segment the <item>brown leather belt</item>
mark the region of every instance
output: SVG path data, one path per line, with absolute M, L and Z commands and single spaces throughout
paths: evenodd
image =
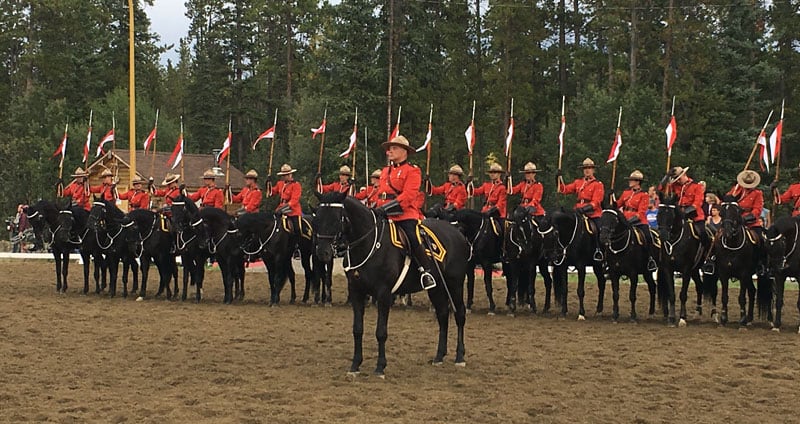
M 623 211 L 637 212 L 638 210 L 635 208 L 626 207 L 622 209 L 624 210 Z
M 379 199 L 384 200 L 389 200 L 396 199 L 397 196 L 393 194 L 385 193 L 380 193 L 378 196 Z

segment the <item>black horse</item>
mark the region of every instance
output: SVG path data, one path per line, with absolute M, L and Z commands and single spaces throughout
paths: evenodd
M 66 293 L 67 289 L 67 279 L 68 273 L 70 252 L 77 247 L 74 243 L 55 242 L 54 238 L 54 234 L 59 228 L 59 213 L 60 209 L 55 203 L 45 200 L 41 200 L 36 203 L 25 208 L 26 215 L 34 230 L 37 245 L 42 245 L 49 244 L 54 258 L 56 277 L 56 287 L 58 293 Z M 84 258 L 84 263 L 88 262 L 88 258 Z
M 591 226 L 591 221 L 578 213 L 560 208 L 549 213 L 550 220 L 556 233 L 556 250 L 552 256 L 554 287 L 556 301 L 561 304 L 560 317 L 565 318 L 567 313 L 568 271 L 568 266 L 574 266 L 578 274 L 578 285 L 577 292 L 579 299 L 579 309 L 578 320 L 585 320 L 585 309 L 584 304 L 586 267 L 591 266 L 597 279 L 598 293 L 597 314 L 601 315 L 603 311 L 604 297 L 606 280 L 602 270 L 601 258 L 597 257 L 597 243 L 595 237 L 589 232 L 598 230 Z
M 189 260 L 194 271 L 202 277 L 202 272 L 196 268 L 202 268 L 209 255 L 214 257 L 218 264 L 222 275 L 224 294 L 223 302 L 227 304 L 232 303 L 234 297 L 244 298 L 245 262 L 241 244 L 241 238 L 232 218 L 222 209 L 209 207 L 198 210 L 197 206 L 189 199 L 181 195 L 174 199 L 171 207 L 172 219 L 177 231 L 178 249 L 182 239 L 187 240 L 196 237 L 198 243 L 197 247 L 202 251 L 198 256 Z M 195 281 L 197 288 L 197 300 L 200 301 L 200 293 L 203 281 Z M 184 252 L 182 259 L 190 254 Z
M 266 268 L 270 291 L 270 306 L 277 305 L 280 299 L 280 293 L 292 269 L 292 258 L 295 240 L 292 233 L 284 229 L 281 217 L 271 213 L 260 212 L 244 214 L 237 219 L 236 226 L 241 237 L 242 249 L 247 258 L 259 257 Z M 296 297 L 294 279 L 291 279 L 291 302 L 293 303 Z
M 508 220 L 504 237 L 504 257 L 507 264 L 507 272 L 506 276 L 509 286 L 506 303 L 513 312 L 516 307 L 517 298 L 523 303 L 527 304 L 533 313 L 537 313 L 537 307 L 535 299 L 535 281 L 537 266 L 543 278 L 546 291 L 543 312 L 549 312 L 551 304 L 552 279 L 548 269 L 548 263 L 545 253 L 546 240 L 551 247 L 554 241 L 555 233 L 548 219 L 544 216 L 534 217 L 523 207 L 517 207 L 512 215 L 512 219 Z
M 312 237 L 311 244 L 313 253 L 312 256 L 312 265 L 314 272 L 314 285 L 312 289 L 314 296 L 314 303 L 321 303 L 328 307 L 332 306 L 332 278 L 335 255 L 332 254 L 328 260 L 324 260 L 317 255 L 314 246 L 318 245 L 316 232 L 312 230 Z M 303 303 L 306 303 L 308 299 L 308 288 L 306 288 L 303 298 Z M 316 227 L 314 226 L 312 218 L 312 228 Z M 335 249 L 334 245 L 331 246 Z
M 728 288 L 730 279 L 737 279 L 740 283 L 739 302 L 740 308 L 740 317 L 739 324 L 744 326 L 753 321 L 755 303 L 758 303 L 760 319 L 766 317 L 771 322 L 772 283 L 764 270 L 757 269 L 760 261 L 764 255 L 763 247 L 760 240 L 760 234 L 756 234 L 746 228 L 742 216 L 742 210 L 736 202 L 736 198 L 726 195 L 720 205 L 722 221 L 722 227 L 718 232 L 712 244 L 712 254 L 716 259 L 716 272 L 722 285 L 722 307 L 720 317 L 720 323 L 724 325 L 728 320 Z M 752 276 L 758 272 L 758 291 L 754 284 Z
M 136 262 L 137 250 L 136 242 L 131 243 L 130 231 L 126 232 L 133 224 L 114 203 L 100 199 L 95 200 L 89 214 L 88 225 L 94 235 L 96 243 L 104 254 L 109 273 L 109 295 L 113 298 L 116 294 L 117 279 L 119 268 L 119 262 L 122 261 L 123 265 L 122 283 L 123 287 L 123 298 L 128 296 L 128 269 L 132 269 L 133 279 L 133 292 L 138 291 L 138 266 Z
M 388 319 L 393 294 L 402 294 L 421 291 L 420 275 L 415 266 L 408 266 L 406 250 L 393 245 L 391 238 L 391 228 L 389 222 L 353 198 L 341 193 L 317 194 L 320 201 L 315 222 L 317 233 L 317 254 L 324 260 L 330 260 L 333 253 L 332 243 L 340 236 L 346 249 L 344 263 L 354 316 L 353 326 L 354 352 L 349 375 L 358 374 L 362 359 L 363 322 L 366 296 L 371 295 L 377 301 L 378 317 L 376 328 L 376 336 L 378 343 L 378 358 L 375 374 L 383 377 L 386 364 L 385 347 Z M 433 273 L 438 285 L 428 291 L 428 296 L 435 310 L 439 326 L 438 348 L 433 363 L 442 363 L 447 350 L 447 336 L 450 312 L 449 307 L 453 308 L 458 331 L 455 364 L 464 367 L 464 329 L 466 313 L 463 297 L 464 278 L 467 273 L 467 264 L 465 260 L 469 251 L 468 243 L 461 233 L 449 223 L 438 220 L 424 220 L 424 224 L 431 232 L 424 231 L 423 242 L 430 247 L 429 240 L 438 240 L 444 250 L 430 249 L 437 256 L 444 254 L 440 261 L 436 260 Z
M 53 238 L 53 244 L 63 246 L 62 248 L 78 248 L 83 262 L 84 289 L 82 293 L 89 294 L 89 280 L 90 268 L 94 262 L 95 293 L 100 294 L 106 287 L 106 265 L 102 252 L 97 244 L 93 231 L 87 226 L 89 213 L 82 207 L 75 205 L 59 211 L 57 219 L 57 227 L 54 231 Z
M 687 313 L 686 304 L 688 297 L 688 290 L 690 281 L 694 281 L 697 295 L 696 312 L 702 313 L 703 289 L 703 283 L 700 276 L 700 266 L 707 253 L 701 241 L 702 235 L 696 233 L 693 223 L 676 204 L 678 200 L 673 196 L 664 199 L 659 206 L 657 220 L 659 235 L 661 243 L 657 284 L 658 288 L 658 296 L 668 325 L 672 326 L 676 324 L 675 302 L 676 304 L 674 272 L 681 273 L 682 283 L 680 294 L 680 326 L 686 326 Z
M 471 311 L 474 297 L 475 265 L 480 265 L 483 271 L 484 285 L 489 304 L 488 315 L 495 315 L 496 307 L 493 297 L 493 287 L 492 282 L 493 264 L 502 262 L 505 275 L 507 270 L 507 265 L 503 259 L 503 230 L 500 221 L 494 220 L 481 212 L 469 209 L 461 209 L 453 212 L 450 220 L 458 223 L 462 232 L 469 242 L 470 249 L 469 260 L 469 272 L 467 272 L 467 310 Z
M 183 289 L 181 297 L 182 302 L 187 299 L 189 283 L 195 287 L 195 301 L 200 302 L 202 295 L 202 290 L 206 263 L 210 255 L 208 251 L 208 237 L 203 231 L 202 220 L 198 219 L 189 220 L 186 205 L 191 202 L 190 209 L 197 215 L 197 209 L 193 202 L 184 196 L 180 195 L 174 199 L 170 207 L 170 215 L 175 246 L 175 253 L 181 256 Z
M 160 214 L 144 209 L 137 209 L 130 212 L 127 216 L 132 224 L 127 228 L 129 240 L 136 242 L 137 253 L 140 263 L 141 281 L 140 292 L 137 301 L 145 300 L 146 296 L 147 282 L 151 263 L 155 264 L 159 274 L 159 288 L 155 297 L 161 296 L 166 289 L 167 299 L 172 299 L 173 293 L 169 284 L 176 270 L 175 259 L 170 250 L 172 244 L 171 235 L 163 222 Z M 175 295 L 177 295 L 177 281 L 175 281 Z
M 767 229 L 765 247 L 768 258 L 769 268 L 774 278 L 775 312 L 773 326 L 773 331 L 780 331 L 782 324 L 782 310 L 784 302 L 785 281 L 788 276 L 800 280 L 800 250 L 798 246 L 800 239 L 800 220 L 796 217 L 785 216 L 777 219 L 771 227 Z M 800 310 L 800 294 L 797 301 L 798 312 Z
M 619 316 L 619 281 L 622 276 L 627 276 L 630 282 L 629 298 L 631 306 L 630 319 L 634 323 L 637 319 L 636 307 L 638 276 L 642 275 L 648 286 L 650 298 L 649 315 L 653 316 L 655 312 L 656 290 L 656 283 L 653 277 L 653 270 L 647 268 L 650 257 L 658 257 L 658 252 L 647 236 L 629 223 L 621 212 L 615 209 L 604 209 L 599 220 L 599 240 L 604 253 L 606 268 L 612 287 L 613 308 L 612 317 L 615 322 Z

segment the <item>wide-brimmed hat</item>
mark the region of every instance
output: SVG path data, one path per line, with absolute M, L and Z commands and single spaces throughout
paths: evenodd
M 180 175 L 177 174 L 167 173 L 164 180 L 161 183 L 161 185 L 168 185 L 179 180 L 180 176 Z
M 243 176 L 247 179 L 257 179 L 258 177 L 258 173 L 254 170 L 252 169 L 250 170 Z
M 145 180 L 141 177 L 139 175 L 135 175 L 133 178 L 131 183 L 134 184 L 141 184 L 145 183 Z
M 461 176 L 463 176 L 464 172 L 461 166 L 460 166 L 456 164 L 456 165 L 451 166 L 448 171 L 448 174 L 453 174 Z
M 110 169 L 106 168 L 101 172 L 100 177 L 105 178 L 103 177 L 113 176 L 113 172 Z
M 371 173 L 370 178 L 380 178 L 382 174 L 382 171 L 379 169 L 377 169 Z
M 385 150 L 392 146 L 398 146 L 403 148 L 410 154 L 416 153 L 416 149 L 412 147 L 407 139 L 403 136 L 397 136 L 389 141 L 382 143 L 381 147 Z
M 668 174 L 673 182 L 677 181 L 680 177 L 686 174 L 689 168 L 690 167 L 683 168 L 679 166 L 678 166 L 671 168 Z
M 742 187 L 748 189 L 754 188 L 759 185 L 761 178 L 759 174 L 755 171 L 751 170 L 744 170 L 737 175 L 737 183 Z
M 502 173 L 504 172 L 503 167 L 499 164 L 495 162 L 492 162 L 486 174 L 491 173 Z
M 638 170 L 634 170 L 630 175 L 630 176 L 624 179 L 629 180 L 635 180 L 640 182 L 644 180 L 644 176 L 642 172 Z
M 219 176 L 223 176 L 225 175 L 221 175 L 213 169 L 209 169 L 204 172 L 201 178 L 204 179 L 214 179 Z
M 535 164 L 531 162 L 528 162 L 524 165 L 523 170 L 519 171 L 521 173 L 534 173 L 539 172 L 542 170 L 537 168 Z
M 344 165 L 340 167 L 339 171 L 339 175 L 346 175 L 351 176 L 352 174 L 350 166 Z
M 90 174 L 88 172 L 84 170 L 80 167 L 77 167 L 73 174 L 70 176 L 75 177 L 86 177 Z
M 594 161 L 590 158 L 586 157 L 582 162 L 579 166 L 577 167 L 581 169 L 590 168 L 594 168 L 596 167 Z
M 275 174 L 278 176 L 288 175 L 297 171 L 298 170 L 292 168 L 289 164 L 284 164 L 280 167 L 280 171 Z

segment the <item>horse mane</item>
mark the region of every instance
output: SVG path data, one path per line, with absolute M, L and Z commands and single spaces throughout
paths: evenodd
M 127 214 L 127 216 L 138 224 L 141 223 L 147 224 L 149 225 L 152 221 L 155 213 L 149 210 L 145 209 L 135 209 Z
M 463 208 L 454 212 L 454 217 L 457 221 L 462 222 L 473 225 L 480 225 L 484 217 L 482 213 L 478 211 L 471 209 Z
M 735 196 L 727 194 L 725 194 L 724 196 L 723 194 L 721 201 L 723 202 L 727 202 L 734 203 L 738 202 L 738 198 Z
M 270 230 L 266 226 L 270 220 L 274 219 L 273 213 L 261 212 L 256 213 L 247 213 L 240 216 L 236 222 L 236 226 L 241 232 L 256 233 L 265 230 Z
M 106 200 L 102 198 L 98 199 L 100 200 L 95 200 L 103 203 L 106 207 L 106 213 L 108 214 L 108 218 L 115 221 L 121 221 L 125 218 L 125 213 L 117 207 L 115 202 Z
M 46 216 L 52 217 L 58 214 L 59 209 L 55 203 L 48 200 L 43 199 L 38 201 L 34 204 L 27 207 L 26 213 L 28 216 L 32 214 L 27 212 L 28 211 L 34 212 L 39 212 Z
M 200 216 L 208 223 L 214 225 L 219 225 L 223 226 L 227 229 L 231 227 L 232 221 L 230 216 L 224 210 L 216 208 L 210 207 L 206 207 L 199 211 Z

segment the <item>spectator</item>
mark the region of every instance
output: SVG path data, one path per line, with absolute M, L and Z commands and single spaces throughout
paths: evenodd
M 720 214 L 720 207 L 718 203 L 716 204 L 711 204 L 710 208 L 709 215 L 706 220 L 706 228 L 711 229 L 712 233 L 716 233 L 719 228 L 720 228 L 722 221 Z
M 24 212 L 25 204 L 19 204 L 17 210 L 13 223 L 13 230 L 12 237 L 14 241 L 12 249 L 13 253 L 27 252 L 28 250 L 26 246 L 23 233 L 30 227 L 27 216 Z

